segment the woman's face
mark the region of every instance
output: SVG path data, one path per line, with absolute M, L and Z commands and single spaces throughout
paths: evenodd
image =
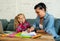
M 23 15 L 19 15 L 18 17 L 18 21 L 21 23 L 24 23 L 25 21 L 25 17 Z
M 40 15 L 40 19 L 41 18 L 45 16 L 45 12 L 44 9 L 40 9 L 39 6 L 36 10 L 35 8 L 35 12 L 36 12 L 39 17 Z

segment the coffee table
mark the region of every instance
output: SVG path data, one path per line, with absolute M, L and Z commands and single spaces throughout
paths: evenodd
M 0 35 L 0 41 L 55 41 L 52 36 L 53 35 L 51 35 L 44 33 L 39 33 L 43 35 L 42 36 L 35 39 L 31 38 L 26 38 L 14 37 L 15 38 L 7 37 L 1 37 Z

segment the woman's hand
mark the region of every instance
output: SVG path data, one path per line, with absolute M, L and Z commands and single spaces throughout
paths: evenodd
M 45 31 L 43 30 L 37 30 L 37 33 L 41 32 L 39 33 L 45 33 Z

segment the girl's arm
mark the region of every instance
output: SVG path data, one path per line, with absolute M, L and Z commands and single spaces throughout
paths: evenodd
M 16 30 L 17 34 L 19 32 L 21 32 L 21 31 L 20 27 L 17 27 Z

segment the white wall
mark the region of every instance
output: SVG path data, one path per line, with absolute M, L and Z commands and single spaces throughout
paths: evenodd
M 42 2 L 44 2 L 47 6 L 48 12 L 53 15 L 55 16 L 53 17 L 60 18 L 60 0 L 0 0 L 0 19 L 5 19 L 9 20 L 14 18 L 18 13 L 24 13 L 27 19 L 28 18 L 32 18 L 32 19 L 36 17 L 36 15 L 34 11 L 34 7 L 37 3 Z

